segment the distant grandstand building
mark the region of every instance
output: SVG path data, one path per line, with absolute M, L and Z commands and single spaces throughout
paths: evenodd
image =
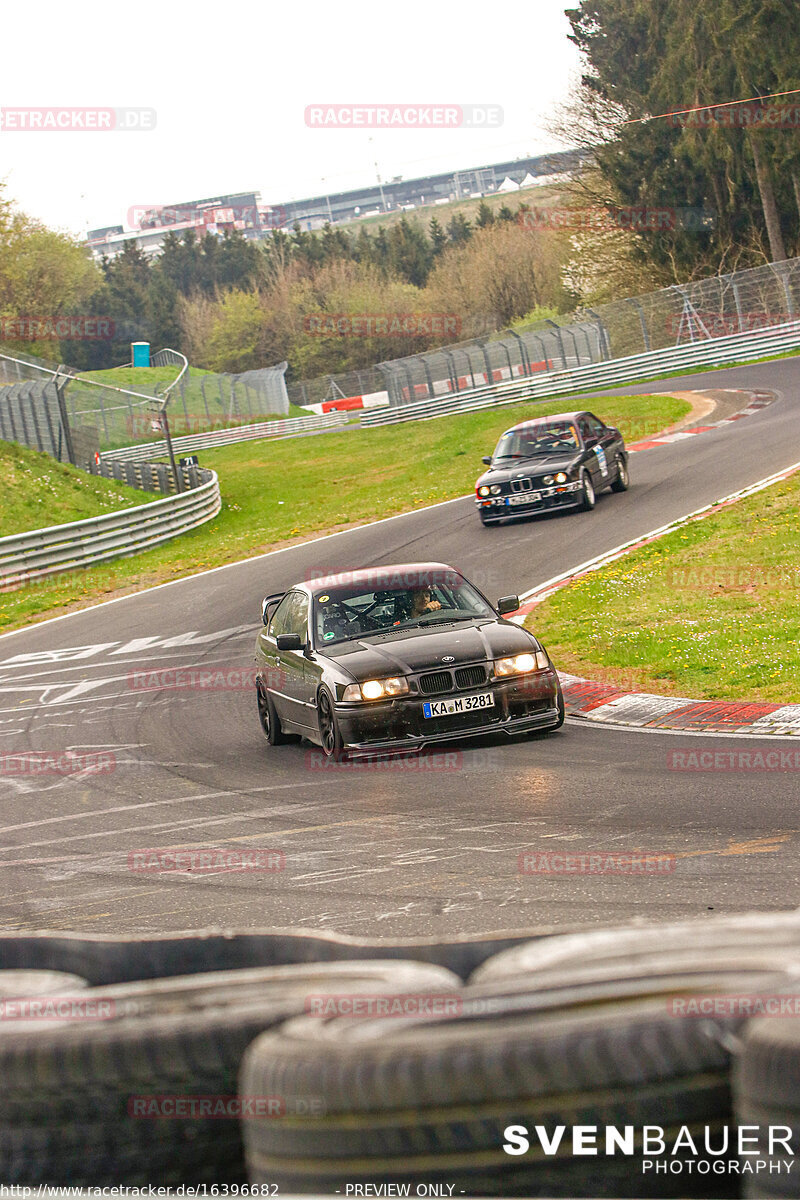
M 127 232 L 120 225 L 89 231 L 86 242 L 95 258 L 114 257 L 129 243 L 136 243 L 149 257 L 158 254 L 168 233 L 224 236 L 226 231 L 239 230 L 247 239 L 260 240 L 278 229 L 291 230 L 297 223 L 303 230 L 314 230 L 330 224 L 356 221 L 364 217 L 491 195 L 502 191 L 564 181 L 584 164 L 587 156 L 576 150 L 508 161 L 475 168 L 405 180 L 399 178 L 354 190 L 326 194 L 266 207 L 257 192 L 226 195 L 169 205 L 129 209 Z

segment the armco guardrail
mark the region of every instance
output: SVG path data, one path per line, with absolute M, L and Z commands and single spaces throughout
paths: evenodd
M 350 418 L 348 413 L 336 413 L 320 416 L 285 419 L 228 428 L 172 438 L 172 445 L 175 453 L 184 453 L 237 443 L 242 441 L 268 438 L 277 439 L 296 436 L 309 432 L 330 430 L 348 424 Z M 166 441 L 160 440 L 107 451 L 101 456 L 104 460 L 115 459 L 132 461 L 161 457 L 167 453 Z
M 417 402 L 400 407 L 371 411 L 361 417 L 361 427 L 373 427 L 439 417 L 537 399 L 580 393 L 608 385 L 615 386 L 682 369 L 764 358 L 800 347 L 800 320 L 765 330 L 688 344 L 546 375 L 474 389 L 468 393 Z
M 200 487 L 143 505 L 102 516 L 0 538 L 0 591 L 10 590 L 60 571 L 70 570 L 130 555 L 163 543 L 212 519 L 221 509 L 221 500 L 217 475 L 212 471 L 202 471 Z

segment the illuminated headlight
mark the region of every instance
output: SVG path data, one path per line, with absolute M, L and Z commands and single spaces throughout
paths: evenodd
M 551 485 L 554 481 L 553 475 L 545 475 L 542 482 L 546 485 Z
M 560 472 L 555 475 L 555 482 L 559 484 L 564 484 L 567 480 L 567 476 L 565 472 Z
M 523 674 L 547 669 L 549 665 L 547 657 L 542 650 L 534 654 L 524 653 L 512 657 L 495 660 L 494 669 L 496 677 L 500 677 L 518 674 Z
M 383 679 L 367 681 L 361 684 L 350 684 L 344 690 L 342 698 L 345 702 L 364 700 L 377 700 L 396 696 L 408 693 L 409 689 L 407 680 L 403 677 L 392 677 Z
M 490 495 L 490 486 L 483 485 L 477 489 L 479 497 L 485 497 Z
M 491 488 L 491 494 L 496 495 L 500 494 L 501 490 L 500 486 L 494 484 Z

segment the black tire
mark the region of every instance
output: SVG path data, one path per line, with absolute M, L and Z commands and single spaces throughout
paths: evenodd
M 610 490 L 615 493 L 621 493 L 627 491 L 629 487 L 629 475 L 627 462 L 624 456 L 621 455 L 617 460 L 617 471 L 614 479 L 610 486 Z
M 320 743 L 324 755 L 330 759 L 337 759 L 342 756 L 343 744 L 341 733 L 336 716 L 333 700 L 327 688 L 323 686 L 319 690 L 317 698 L 317 707 Z
M 479 510 L 479 515 L 482 525 L 486 527 L 493 525 L 497 523 L 497 519 L 492 519 L 486 516 L 482 510 Z
M 259 722 L 263 733 L 270 746 L 276 746 L 286 744 L 287 736 L 282 730 L 280 720 L 271 697 L 261 684 L 256 683 Z
M 788 1015 L 769 1017 L 752 1021 L 747 1027 L 734 1072 L 734 1094 L 737 1119 L 741 1124 L 756 1125 L 759 1130 L 751 1131 L 758 1140 L 750 1146 L 758 1148 L 757 1158 L 769 1162 L 788 1158 L 787 1152 L 777 1145 L 770 1156 L 769 1127 L 784 1126 L 791 1130 L 791 1144 L 796 1148 L 800 1134 L 800 1016 L 800 997 L 786 997 Z M 750 1175 L 744 1194 L 749 1197 L 800 1197 L 800 1182 L 796 1175 L 796 1158 L 794 1168 L 788 1174 L 784 1167 L 773 1174 L 768 1172 Z
M 709 1186 L 728 1196 L 738 1193 L 737 1180 L 683 1174 L 679 1179 L 642 1173 L 641 1158 L 571 1157 L 568 1144 L 554 1159 L 535 1154 L 511 1157 L 502 1150 L 506 1126 L 565 1125 L 665 1125 L 676 1137 L 679 1126 L 709 1125 L 716 1134 L 730 1120 L 729 1045 L 741 1021 L 676 1016 L 669 1002 L 695 992 L 773 988 L 786 981 L 775 952 L 744 956 L 743 963 L 716 968 L 704 950 L 678 967 L 663 953 L 659 970 L 552 972 L 549 977 L 465 988 L 457 1016 L 411 1018 L 404 1021 L 300 1018 L 258 1038 L 242 1058 L 241 1094 L 315 1095 L 325 1117 L 261 1120 L 245 1118 L 244 1137 L 251 1183 L 275 1182 L 281 1192 L 333 1194 L 348 1183 L 402 1182 L 411 1186 L 440 1178 L 471 1196 L 709 1196 Z
M 588 470 L 582 469 L 580 478 L 582 487 L 581 490 L 581 500 L 579 504 L 579 510 L 587 512 L 594 509 L 596 502 L 596 497 L 594 485 L 590 474 Z
M 784 951 L 788 957 L 800 949 L 800 912 L 754 914 L 688 921 L 663 925 L 629 926 L 580 932 L 518 944 L 485 961 L 470 977 L 469 983 L 487 983 L 558 970 L 575 970 L 588 965 L 624 969 L 633 962 L 658 964 L 658 955 L 693 955 L 701 949 L 718 958 L 723 954 L 734 957 L 763 948 L 777 955 Z M 659 864 L 652 862 L 654 875 Z
M 464 979 L 486 959 L 513 945 L 553 934 L 553 928 L 475 937 L 467 936 L 443 942 L 429 938 L 367 939 L 329 933 L 313 934 L 300 930 L 196 931 L 154 936 L 150 938 L 90 936 L 72 934 L 24 933 L 0 935 L 0 960 L 9 967 L 21 969 L 71 971 L 84 977 L 93 986 L 105 986 L 119 983 L 235 969 L 351 960 L 402 959 L 433 963 L 447 967 Z
M 0 1177 L 4 1182 L 94 1186 L 146 1184 L 162 1187 L 193 1183 L 244 1183 L 246 1179 L 237 1108 L 226 1101 L 229 1117 L 215 1120 L 196 1112 L 177 1117 L 159 1106 L 163 1100 L 236 1097 L 238 1069 L 246 1047 L 259 1033 L 305 1010 L 311 995 L 416 992 L 453 994 L 461 982 L 449 972 L 429 964 L 373 962 L 297 966 L 202 975 L 85 991 L 82 999 L 104 1001 L 106 1018 L 0 1024 Z

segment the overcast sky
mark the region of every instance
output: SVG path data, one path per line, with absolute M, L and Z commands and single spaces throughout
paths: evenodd
M 567 38 L 566 0 L 457 0 L 404 0 L 400 4 L 360 0 L 308 0 L 298 5 L 161 3 L 157 4 L 43 0 L 38 6 L 4 4 L 0 108 L 138 108 L 156 111 L 156 128 L 148 132 L 95 131 L 29 132 L 0 129 L 0 177 L 19 206 L 48 224 L 78 234 L 102 225 L 125 224 L 131 208 L 193 200 L 221 193 L 258 190 L 266 204 L 369 184 L 401 174 L 406 178 L 544 152 L 557 148 L 545 125 L 579 73 L 578 53 Z M 503 108 L 503 124 L 490 128 L 311 128 L 305 121 L 309 105 L 491 105 Z

